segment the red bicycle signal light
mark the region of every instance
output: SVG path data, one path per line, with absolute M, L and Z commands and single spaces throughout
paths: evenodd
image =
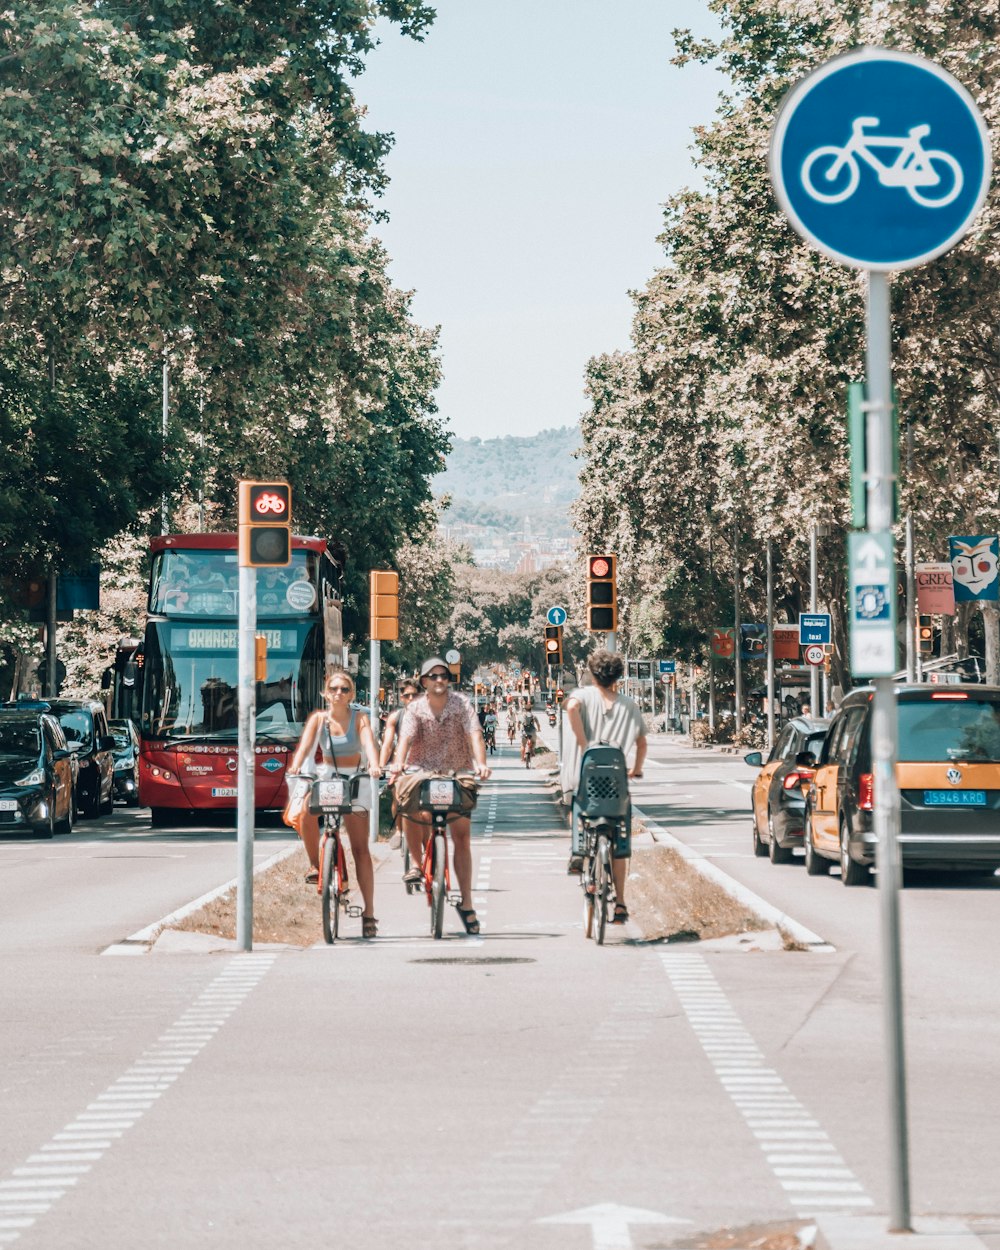
M 291 488 L 287 482 L 266 482 L 241 480 L 238 485 L 239 563 L 242 567 L 285 567 L 291 562 Z

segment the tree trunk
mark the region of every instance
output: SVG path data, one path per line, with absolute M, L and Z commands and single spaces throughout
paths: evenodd
M 1000 603 L 983 601 L 980 605 L 983 618 L 985 645 L 986 680 L 989 685 L 1000 685 Z

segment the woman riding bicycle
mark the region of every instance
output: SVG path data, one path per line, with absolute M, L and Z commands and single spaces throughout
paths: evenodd
M 374 873 L 368 842 L 369 810 L 378 800 L 377 780 L 381 773 L 377 751 L 367 714 L 350 706 L 355 690 L 353 679 L 342 667 L 329 669 L 324 690 L 328 710 L 314 712 L 309 718 L 288 772 L 296 774 L 321 751 L 323 763 L 346 775 L 358 772 L 363 754 L 367 760 L 368 777 L 361 780 L 350 814 L 343 817 L 343 826 L 349 837 L 359 887 L 363 897 L 362 936 L 369 939 L 377 936 L 377 922 L 373 909 Z M 307 805 L 299 825 L 299 833 L 312 866 L 305 879 L 310 883 L 318 883 L 320 834 L 318 816 L 308 811 Z
M 472 772 L 482 781 L 492 775 L 486 760 L 484 741 L 477 716 L 469 700 L 449 690 L 450 675 L 446 662 L 436 657 L 425 662 L 419 675 L 424 697 L 413 701 L 407 711 L 397 756 L 389 771 L 390 782 L 405 770 L 437 774 Z M 472 880 L 471 823 L 469 817 L 458 817 L 449 826 L 453 843 L 453 862 L 461 896 L 457 909 L 467 934 L 478 935 L 480 927 L 472 899 Z M 414 863 L 420 862 L 420 847 L 410 848 Z M 421 813 L 429 827 L 429 813 Z

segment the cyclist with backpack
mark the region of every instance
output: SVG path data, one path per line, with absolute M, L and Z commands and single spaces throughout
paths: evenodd
M 538 734 L 538 722 L 529 703 L 521 720 L 521 761 L 528 764 L 533 754 Z
M 619 747 L 627 756 L 634 748 L 634 761 L 628 773 L 629 778 L 641 778 L 648 745 L 641 710 L 635 701 L 618 692 L 618 684 L 624 672 L 624 663 L 619 655 L 600 648 L 590 654 L 587 665 L 594 684 L 576 689 L 563 706 L 570 731 L 565 744 L 561 778 L 564 801 L 571 809 L 572 847 L 568 870 L 571 874 L 580 872 L 583 865 L 583 848 L 580 828 L 574 806 L 583 753 L 591 744 L 604 743 Z M 624 901 L 627 870 L 631 849 L 630 840 L 619 850 L 612 862 L 616 901 L 613 923 L 624 923 L 629 917 Z

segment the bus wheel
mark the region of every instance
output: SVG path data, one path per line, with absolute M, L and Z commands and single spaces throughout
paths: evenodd
M 175 823 L 176 815 L 171 809 L 159 807 L 152 807 L 150 811 L 152 827 L 161 827 L 170 824 Z

